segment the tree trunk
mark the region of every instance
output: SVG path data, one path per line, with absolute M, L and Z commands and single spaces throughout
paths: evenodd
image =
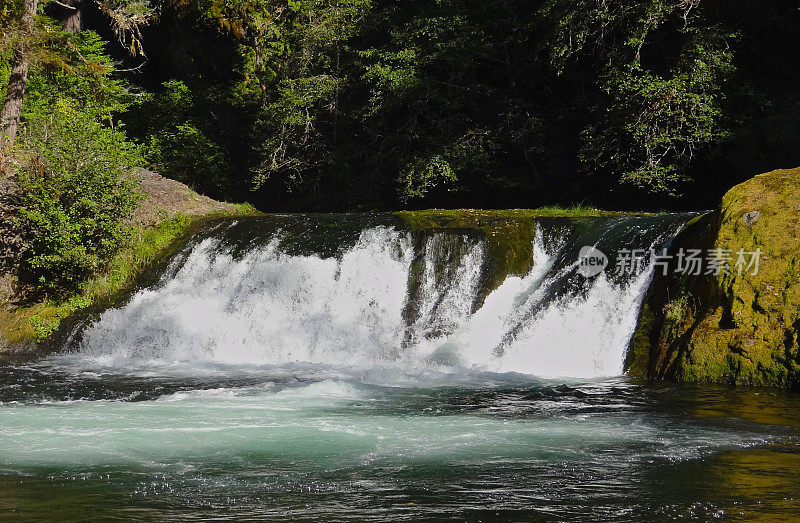
M 15 50 L 13 57 L 13 64 L 7 90 L 6 99 L 0 118 L 2 122 L 4 139 L 9 143 L 14 141 L 19 125 L 21 110 L 29 66 L 30 58 L 29 53 L 24 48 L 24 44 L 20 43 Z
M 7 89 L 6 98 L 0 116 L 0 122 L 2 126 L 2 135 L 0 139 L 4 145 L 11 144 L 15 138 L 19 127 L 21 110 L 30 62 L 30 50 L 28 39 L 34 30 L 34 22 L 37 6 L 37 0 L 24 0 L 24 11 L 22 19 L 23 34 L 19 37 L 11 62 L 11 73 Z
M 85 0 L 61 0 L 61 3 L 69 6 L 72 8 L 60 7 L 61 12 L 60 15 L 62 22 L 63 29 L 68 32 L 75 33 L 79 32 L 85 29 L 84 10 L 85 4 Z

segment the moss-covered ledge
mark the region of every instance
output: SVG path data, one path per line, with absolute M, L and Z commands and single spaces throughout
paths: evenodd
M 675 239 L 671 247 L 673 256 L 681 249 L 721 249 L 732 252 L 734 266 L 739 251 L 750 252 L 761 251 L 758 272 L 733 270 L 731 274 L 693 276 L 676 274 L 672 270 L 668 276 L 656 276 L 646 296 L 626 362 L 630 376 L 654 379 L 669 379 L 687 382 L 712 382 L 800 389 L 800 350 L 797 343 L 800 332 L 800 168 L 762 174 L 733 188 L 723 198 L 719 208 L 687 225 Z
M 501 284 L 508 276 L 522 276 L 530 271 L 533 261 L 533 238 L 537 219 L 546 218 L 585 218 L 619 216 L 632 214 L 600 210 L 588 207 L 579 206 L 570 208 L 550 207 L 535 209 L 483 210 L 471 209 L 458 209 L 452 210 L 434 209 L 415 211 L 401 211 L 393 214 L 402 219 L 406 226 L 415 230 L 429 230 L 460 229 L 481 231 L 485 235 L 490 266 L 488 272 L 489 281 L 485 282 L 484 294 L 491 291 Z
M 132 219 L 133 233 L 126 245 L 110 260 L 105 270 L 88 282 L 79 293 L 55 299 L 26 299 L 25 287 L 15 284 L 16 292 L 6 294 L 0 302 L 0 354 L 13 355 L 31 354 L 42 348 L 46 348 L 50 339 L 64 321 L 79 312 L 91 308 L 111 306 L 117 298 L 131 291 L 141 276 L 170 256 L 196 232 L 205 226 L 219 220 L 239 216 L 250 216 L 262 214 L 248 204 L 232 204 L 216 201 L 196 193 L 183 184 L 142 169 L 138 174 L 146 198 Z

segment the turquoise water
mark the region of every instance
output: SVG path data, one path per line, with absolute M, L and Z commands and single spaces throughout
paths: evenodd
M 641 520 L 738 518 L 793 519 L 800 509 L 800 395 L 710 386 L 648 386 L 620 377 L 628 345 L 652 273 L 645 260 L 632 275 L 615 275 L 612 269 L 588 279 L 577 271 L 581 246 L 593 245 L 613 258 L 619 247 L 659 248 L 687 220 L 681 215 L 543 221 L 532 225 L 532 268 L 527 275 L 508 276 L 499 287 L 489 289 L 493 259 L 484 235 L 462 230 L 409 231 L 378 215 L 272 217 L 221 223 L 193 239 L 147 285 L 113 308 L 68 326 L 60 352 L 33 361 L 0 363 L 0 519 L 21 520 L 374 520 Z
M 164 519 L 194 520 L 207 518 L 350 519 L 603 519 L 610 520 L 795 515 L 800 507 L 800 437 L 798 395 L 717 387 L 647 387 L 619 378 L 596 380 L 543 380 L 519 374 L 498 374 L 450 369 L 339 369 L 317 365 L 249 366 L 173 364 L 170 368 L 142 366 L 124 370 L 82 368 L 81 359 L 64 357 L 42 362 L 0 367 L 0 510 L 11 518 Z

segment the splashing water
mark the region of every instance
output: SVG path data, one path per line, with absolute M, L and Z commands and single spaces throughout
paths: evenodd
M 127 302 L 77 327 L 64 350 L 38 361 L 0 364 L 0 514 L 19 520 L 205 520 L 209 519 L 280 520 L 655 520 L 734 517 L 789 520 L 797 515 L 800 427 L 797 395 L 712 387 L 650 387 L 630 383 L 621 373 L 625 352 L 652 269 L 645 263 L 631 274 L 616 274 L 615 254 L 622 249 L 656 247 L 668 242 L 685 217 L 669 216 L 539 221 L 534 232 L 530 271 L 498 279 L 496 252 L 483 234 L 462 230 L 412 231 L 375 216 L 264 217 L 220 226 L 199 236 L 168 263 L 157 282 L 134 293 Z M 613 261 L 605 272 L 587 279 L 577 270 L 579 251 L 594 246 Z
M 513 371 L 544 376 L 609 376 L 621 374 L 625 352 L 651 272 L 644 263 L 638 272 L 624 277 L 605 272 L 590 280 L 578 274 L 575 250 L 581 240 L 613 246 L 608 239 L 636 241 L 636 247 L 648 249 L 668 241 L 681 219 L 671 218 L 646 222 L 623 219 L 597 220 L 580 235 L 564 223 L 537 225 L 533 248 L 533 269 L 525 276 L 510 276 L 481 300 L 489 260 L 485 239 L 454 231 L 439 231 L 415 242 L 414 233 L 383 225 L 366 227 L 358 233 L 357 240 L 333 256 L 288 251 L 282 248 L 284 232 L 278 230 L 263 243 L 253 243 L 237 252 L 225 243 L 225 229 L 196 243 L 184 258 L 178 258 L 157 285 L 139 291 L 122 307 L 107 311 L 81 334 L 77 350 L 80 356 L 109 364 L 131 360 L 154 362 L 196 361 L 255 364 L 309 362 L 347 367 L 424 366 L 466 367 L 501 372 Z

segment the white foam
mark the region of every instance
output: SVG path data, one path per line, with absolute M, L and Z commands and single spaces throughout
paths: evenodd
M 466 367 L 497 372 L 518 372 L 543 376 L 586 377 L 619 375 L 641 301 L 651 278 L 647 269 L 623 285 L 603 275 L 584 281 L 582 292 L 568 293 L 554 300 L 551 284 L 575 272 L 576 264 L 555 267 L 561 243 L 548 242 L 538 230 L 533 245 L 533 270 L 524 277 L 512 276 L 487 296 L 480 310 L 472 312 L 486 266 L 484 245 L 465 236 L 455 247 L 442 236 L 428 237 L 422 254 L 423 266 L 411 268 L 415 252 L 410 234 L 386 227 L 364 229 L 355 245 L 338 258 L 289 255 L 280 251 L 278 238 L 237 258 L 221 248 L 219 240 L 207 239 L 196 245 L 181 267 L 174 267 L 158 286 L 138 292 L 126 305 L 105 312 L 98 321 L 86 329 L 80 343 L 80 356 L 103 365 L 134 366 L 142 362 L 173 369 L 176 362 L 210 362 L 230 364 L 275 364 L 306 362 L 344 367 L 381 368 Z M 411 270 L 420 271 L 417 314 L 410 326 L 404 319 Z M 441 260 L 452 258 L 455 251 L 461 258 L 443 265 Z
M 80 351 L 87 356 L 169 361 L 198 359 L 235 363 L 270 363 L 304 361 L 344 364 L 395 356 L 403 338 L 402 310 L 405 299 L 409 266 L 413 255 L 408 237 L 390 229 L 380 227 L 364 230 L 357 244 L 340 259 L 285 255 L 277 250 L 277 240 L 238 259 L 234 259 L 227 253 L 215 251 L 216 243 L 208 239 L 196 247 L 176 275 L 161 287 L 140 291 L 126 306 L 108 311 L 84 333 Z

